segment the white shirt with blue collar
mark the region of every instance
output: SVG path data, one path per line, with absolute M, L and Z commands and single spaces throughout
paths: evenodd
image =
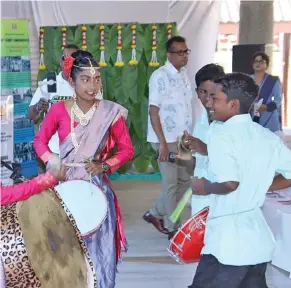
M 246 265 L 254 265 L 271 261 L 275 246 L 274 238 L 265 220 L 261 210 L 267 192 L 277 171 L 287 179 L 291 179 L 291 152 L 284 144 L 280 138 L 268 130 L 253 122 L 249 114 L 245 114 L 233 117 L 224 123 L 218 132 L 211 123 L 208 137 L 208 169 L 218 183 L 233 181 L 239 182 L 239 186 L 235 191 L 225 195 L 210 195 L 209 204 L 209 213 L 206 226 L 206 230 L 202 254 L 213 254 L 221 264 L 237 266 Z M 212 176 L 208 179 L 213 182 Z
M 150 78 L 149 85 L 149 106 L 153 105 L 160 108 L 159 113 L 161 123 L 164 135 L 166 139 L 167 143 L 172 143 L 177 142 L 182 135 L 184 130 L 192 131 L 193 127 L 193 98 L 190 81 L 187 75 L 186 67 L 181 68 L 179 72 L 168 60 L 167 63 L 155 71 L 153 73 Z M 149 116 L 148 123 L 147 141 L 153 143 L 159 143 L 159 140 L 153 129 L 150 118 Z

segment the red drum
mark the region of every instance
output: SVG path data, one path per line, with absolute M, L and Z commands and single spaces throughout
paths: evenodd
M 209 211 L 208 206 L 197 213 L 182 226 L 170 241 L 170 244 L 168 250 L 170 254 L 178 263 L 182 264 L 191 263 L 199 261 L 200 257 L 201 251 L 204 245 L 204 237 L 205 231 L 206 221 Z

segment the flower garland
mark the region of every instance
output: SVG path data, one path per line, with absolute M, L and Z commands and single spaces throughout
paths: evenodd
M 40 28 L 39 45 L 40 58 L 39 65 L 39 70 L 44 70 L 46 69 L 46 65 L 44 63 L 44 51 L 45 53 L 44 46 L 44 28 Z
M 172 24 L 168 24 L 167 27 L 167 37 L 169 40 L 172 36 Z
M 118 25 L 117 30 L 117 38 L 118 36 L 117 43 L 117 59 L 115 63 L 115 66 L 118 67 L 123 67 L 124 65 L 123 59 L 122 56 L 122 26 L 120 25 Z
M 61 29 L 62 33 L 62 49 L 63 51 L 66 46 L 67 44 L 67 36 L 66 31 L 67 33 L 67 29 L 68 28 L 64 27 Z
M 136 59 L 136 25 L 132 25 L 131 27 L 132 31 L 132 37 L 131 46 L 132 50 L 131 61 L 130 59 L 129 64 L 133 66 L 133 65 L 137 65 L 138 63 L 138 61 Z
M 87 36 L 86 34 L 87 28 L 86 26 L 82 26 L 82 46 L 81 46 L 83 50 L 86 50 L 87 48 Z
M 100 48 L 99 48 L 101 52 L 100 58 L 100 62 L 98 63 L 100 67 L 107 67 L 107 64 L 105 60 L 105 31 L 104 32 L 105 27 L 104 25 L 100 25 L 99 29 L 100 33 Z
M 155 25 L 153 25 L 152 28 L 152 55 L 150 63 L 149 61 L 149 66 L 152 67 L 157 67 L 161 64 L 158 61 L 156 52 L 157 46 L 156 34 L 157 30 L 157 26 Z

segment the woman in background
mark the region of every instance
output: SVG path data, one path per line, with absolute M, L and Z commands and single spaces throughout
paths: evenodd
M 47 114 L 39 131 L 34 140 L 34 148 L 39 157 L 45 162 L 54 157 L 47 144 L 54 133 L 58 132 L 60 143 L 60 160 L 69 163 L 85 164 L 68 168 L 66 174 L 67 180 L 81 179 L 89 181 L 92 175 L 92 182 L 106 193 L 109 205 L 107 217 L 101 227 L 91 236 L 84 238 L 96 272 L 99 288 L 115 288 L 116 265 L 121 256 L 121 242 L 126 249 L 127 244 L 124 234 L 122 220 L 119 205 L 106 174 L 118 169 L 133 157 L 134 151 L 125 120 L 128 111 L 116 103 L 105 100 L 97 100 L 96 96 L 101 89 L 101 79 L 98 65 L 93 57 L 89 52 L 79 50 L 64 59 L 63 72 L 70 77 L 71 84 L 75 91 L 73 99 L 54 104 Z M 112 155 L 112 149 L 116 146 L 116 152 Z
M 264 127 L 270 129 L 273 133 L 282 130 L 281 115 L 282 88 L 279 78 L 266 73 L 270 62 L 269 56 L 263 52 L 257 52 L 253 57 L 253 65 L 254 73 L 252 76 L 256 82 L 260 87 L 259 94 L 255 102 L 258 103 L 261 99 L 262 104 L 259 108 L 253 119 L 257 122 Z

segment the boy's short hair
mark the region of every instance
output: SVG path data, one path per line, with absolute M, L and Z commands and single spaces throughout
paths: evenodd
M 196 73 L 195 77 L 196 87 L 200 87 L 199 86 L 202 82 L 209 81 L 213 81 L 219 77 L 220 77 L 226 74 L 225 73 L 223 67 L 219 65 L 212 63 L 204 66 Z
M 253 103 L 258 95 L 259 91 L 259 86 L 257 85 L 252 77 L 246 74 L 242 73 L 229 73 L 219 78 L 214 81 L 216 84 L 220 84 L 222 87 L 222 91 L 226 94 L 228 102 L 229 101 L 234 99 L 238 99 L 240 103 L 240 112 L 243 114 L 249 113 Z

